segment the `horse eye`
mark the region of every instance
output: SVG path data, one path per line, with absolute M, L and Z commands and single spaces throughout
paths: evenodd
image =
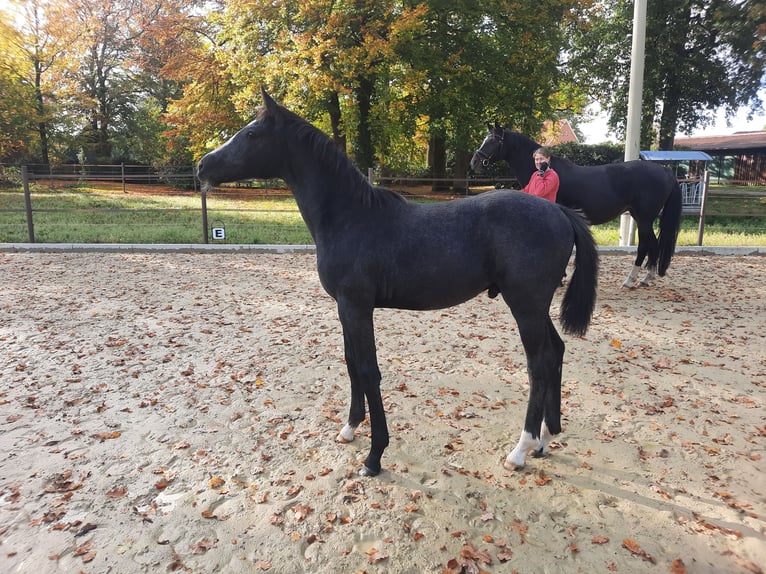
M 255 137 L 255 132 L 251 130 L 248 130 L 246 133 L 246 137 L 249 139 L 251 139 Z

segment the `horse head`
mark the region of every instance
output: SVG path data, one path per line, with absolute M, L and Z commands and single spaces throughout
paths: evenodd
M 477 173 L 481 173 L 488 167 L 497 160 L 502 159 L 503 148 L 505 140 L 506 129 L 500 125 L 496 120 L 494 126 L 488 122 L 487 124 L 489 132 L 482 142 L 481 146 L 477 149 L 472 158 L 470 164 L 471 169 Z
M 254 178 L 265 179 L 280 177 L 281 167 L 285 156 L 284 143 L 279 136 L 277 128 L 283 115 L 288 112 L 273 100 L 262 87 L 263 106 L 254 120 L 245 126 L 223 144 L 200 159 L 197 165 L 197 175 L 207 188 L 222 183 Z

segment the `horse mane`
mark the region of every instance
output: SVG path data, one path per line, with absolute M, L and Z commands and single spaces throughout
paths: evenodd
M 371 185 L 367 179 L 338 145 L 322 131 L 298 115 L 279 104 L 279 110 L 284 127 L 287 131 L 289 137 L 293 137 L 298 141 L 304 142 L 309 147 L 309 151 L 333 174 L 339 178 L 341 185 L 358 197 L 364 206 L 369 207 L 383 206 L 398 202 L 406 202 L 405 198 L 400 194 L 392 190 Z M 258 115 L 260 120 L 270 114 L 264 106 Z

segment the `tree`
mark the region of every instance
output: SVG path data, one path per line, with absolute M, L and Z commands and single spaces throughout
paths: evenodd
M 26 135 L 24 143 L 27 155 L 31 155 L 35 149 L 39 160 L 43 164 L 49 163 L 49 142 L 51 123 L 55 114 L 55 107 L 52 103 L 51 91 L 53 82 L 48 76 L 62 51 L 61 29 L 57 27 L 56 8 L 53 3 L 42 0 L 32 0 L 10 6 L 15 9 L 11 11 L 0 29 L 0 35 L 6 44 L 5 56 L 2 66 L 9 78 L 15 78 L 20 85 L 16 86 L 16 90 L 9 89 L 8 95 L 23 92 L 28 97 L 16 99 L 12 114 L 17 116 L 17 121 L 36 125 L 37 145 L 32 145 L 30 133 Z M 9 98 L 4 104 L 12 104 L 15 100 Z
M 752 112 L 761 111 L 763 103 L 758 96 L 766 68 L 766 7 L 756 0 L 669 0 L 648 3 L 641 137 L 641 147 L 646 149 L 655 145 L 662 149 L 672 149 L 676 131 L 687 133 L 713 123 L 716 109 L 723 108 L 730 117 L 742 106 L 749 106 Z M 590 10 L 590 29 L 574 36 L 572 65 L 582 82 L 591 78 L 595 95 L 610 114 L 609 126 L 618 133 L 624 132 L 627 107 L 632 19 L 632 3 L 627 0 L 606 0 Z
M 428 118 L 429 146 L 429 167 L 433 176 L 442 177 L 446 174 L 448 158 L 451 149 L 455 174 L 465 174 L 477 131 L 482 130 L 483 120 L 498 119 L 526 133 L 535 134 L 546 119 L 580 110 L 585 101 L 573 97 L 559 56 L 564 46 L 566 27 L 576 25 L 577 15 L 574 9 L 580 5 L 566 0 L 543 2 L 512 2 L 501 0 L 478 3 L 466 0 L 431 0 L 419 3 L 424 9 L 422 28 L 409 36 L 398 49 L 411 75 L 409 79 L 417 112 Z
M 254 107 L 260 99 L 258 94 L 262 83 L 270 88 L 278 98 L 313 120 L 324 120 L 318 116 L 328 115 L 333 139 L 344 148 L 348 143 L 358 166 L 363 169 L 375 165 L 378 156 L 380 140 L 376 140 L 376 107 L 386 96 L 394 55 L 393 30 L 409 17 L 398 2 L 373 0 L 320 0 L 305 2 L 287 0 L 283 2 L 230 0 L 221 16 L 217 43 L 227 48 L 221 51 L 222 60 L 238 89 L 238 108 Z

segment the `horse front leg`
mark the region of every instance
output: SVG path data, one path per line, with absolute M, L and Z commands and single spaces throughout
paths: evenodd
M 351 382 L 351 402 L 348 421 L 339 434 L 338 441 L 349 442 L 354 439 L 354 431 L 364 418 L 364 407 L 365 397 L 369 408 L 372 441 L 370 451 L 360 473 L 364 476 L 374 476 L 380 473 L 382 455 L 389 442 L 389 437 L 380 389 L 381 374 L 377 362 L 373 321 L 373 309 L 359 306 L 339 299 L 338 310 L 343 329 L 345 356 L 348 371 Z
M 659 244 L 650 221 L 649 225 L 639 224 L 638 229 L 638 245 L 636 258 L 633 269 L 629 278 L 623 285 L 627 287 L 650 286 L 655 278 L 659 248 Z M 645 258 L 647 259 L 646 270 L 646 275 L 638 282 L 638 275 Z M 628 286 L 628 280 L 632 282 Z
M 365 399 L 364 392 L 360 384 L 361 378 L 355 373 L 351 374 L 352 365 L 346 356 L 347 366 L 349 374 L 351 390 L 351 398 L 348 418 L 347 422 L 336 437 L 336 441 L 340 443 L 345 444 L 352 442 L 355 437 L 355 432 L 359 425 L 364 421 L 365 415 Z
M 638 276 L 641 270 L 640 265 L 634 264 L 628 276 L 624 282 L 622 286 L 630 289 L 634 288 L 638 279 Z

